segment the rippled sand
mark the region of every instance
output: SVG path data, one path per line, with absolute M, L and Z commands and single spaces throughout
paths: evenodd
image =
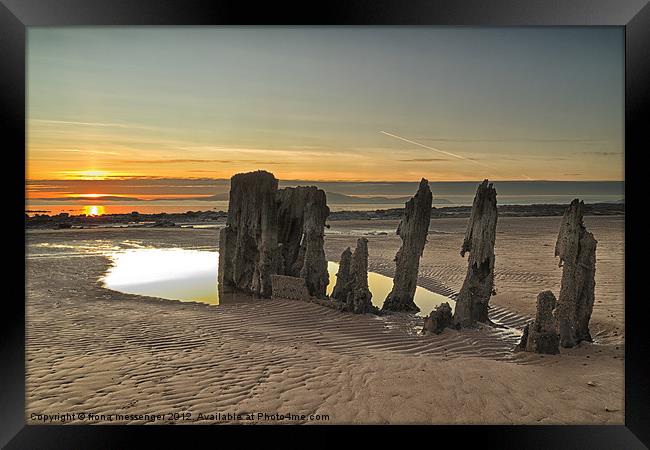
M 199 414 L 268 413 L 329 416 L 327 421 L 293 420 L 302 423 L 623 423 L 624 326 L 623 321 L 623 218 L 587 216 L 585 223 L 599 241 L 596 298 L 592 326 L 596 341 L 551 357 L 511 352 L 522 327 L 533 313 L 536 294 L 546 288 L 558 293 L 561 271 L 552 255 L 559 218 L 501 218 L 498 225 L 496 279 L 498 294 L 492 300 L 491 318 L 513 328 L 449 331 L 437 336 L 419 335 L 422 318 L 401 314 L 380 317 L 345 314 L 314 304 L 295 301 L 257 300 L 216 307 L 143 297 L 106 290 L 98 280 L 108 267 L 107 250 L 153 246 L 216 249 L 218 229 L 107 229 L 28 232 L 27 289 L 27 420 L 32 424 L 31 414 L 57 413 L 138 414 L 192 413 L 190 420 L 175 423 L 214 423 L 209 420 L 194 421 Z M 466 223 L 464 219 L 433 220 L 421 265 L 419 285 L 449 296 L 460 289 L 467 262 L 458 254 Z M 334 222 L 325 243 L 328 259 L 337 260 L 342 250 L 363 233 L 369 238 L 370 269 L 392 277 L 394 254 L 400 243 L 398 236 L 377 233 L 396 229 L 396 221 Z M 94 421 L 76 419 L 76 423 L 98 423 Z

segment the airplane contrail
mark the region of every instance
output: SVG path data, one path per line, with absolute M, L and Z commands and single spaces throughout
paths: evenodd
M 416 145 L 436 152 L 450 156 L 463 160 L 468 161 L 477 165 L 499 171 L 496 167 L 485 164 L 466 157 L 432 147 L 417 142 L 394 134 L 384 131 L 380 130 L 380 134 L 381 133 L 394 138 Z M 532 178 L 524 174 L 521 175 L 526 179 L 532 180 Z
M 423 147 L 440 153 L 460 159 L 471 162 L 478 165 L 491 168 L 490 166 L 484 164 L 474 160 L 449 152 L 445 151 L 429 146 L 425 145 L 409 139 L 384 131 L 380 131 L 380 133 L 387 135 L 391 137 Z

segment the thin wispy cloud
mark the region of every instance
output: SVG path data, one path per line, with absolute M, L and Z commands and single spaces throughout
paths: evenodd
M 48 150 L 52 152 L 69 153 L 94 154 L 103 155 L 118 155 L 121 153 L 108 151 L 93 150 L 71 149 L 50 149 Z
M 442 162 L 449 161 L 448 159 L 440 158 L 415 158 L 411 159 L 401 159 L 397 161 L 404 162 Z
M 236 153 L 255 154 L 278 156 L 305 157 L 327 157 L 336 154 L 344 154 L 348 156 L 345 151 L 337 151 L 327 152 L 313 151 L 280 149 L 268 148 L 247 148 L 237 147 L 215 146 L 181 146 L 177 148 L 182 150 L 203 152 L 204 151 L 211 151 L 223 153 L 230 152 Z M 348 155 L 351 156 L 359 156 L 357 155 Z
M 278 162 L 270 161 L 246 160 L 240 160 L 232 159 L 234 160 L 216 159 L 148 159 L 146 160 L 119 160 L 115 162 L 127 164 L 173 164 L 196 163 L 203 164 L 207 163 L 228 164 L 278 164 Z
M 595 151 L 591 152 L 584 152 L 587 154 L 597 156 L 623 156 L 623 151 L 617 152 L 609 152 L 603 151 L 601 152 Z
M 608 139 L 576 138 L 464 138 L 460 137 L 454 138 L 441 138 L 419 137 L 418 140 L 436 142 L 503 142 L 501 143 L 510 142 L 522 142 L 557 143 L 581 143 L 590 144 L 612 142 L 612 140 Z
M 130 160 L 121 160 L 115 161 L 122 164 L 171 164 L 194 163 L 210 163 L 229 164 L 237 161 L 233 160 L 213 159 L 157 159 L 135 160 Z
M 31 119 L 30 122 L 59 125 L 87 126 L 90 127 L 108 127 L 130 129 L 136 129 L 153 130 L 157 129 L 156 127 L 134 124 L 113 123 L 107 122 L 89 122 L 73 121 L 69 121 L 46 119 Z

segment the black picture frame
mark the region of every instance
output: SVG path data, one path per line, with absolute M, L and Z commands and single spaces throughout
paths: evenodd
M 309 25 L 447 25 L 480 26 L 614 26 L 625 28 L 625 194 L 626 199 L 625 242 L 626 339 L 625 362 L 625 426 L 499 426 L 357 427 L 352 431 L 361 431 L 371 440 L 382 440 L 400 430 L 409 441 L 418 436 L 431 445 L 444 442 L 444 436 L 457 444 L 475 443 L 502 448 L 572 448 L 635 449 L 650 446 L 650 405 L 649 373 L 645 361 L 648 354 L 648 340 L 644 332 L 648 301 L 645 297 L 641 243 L 645 242 L 642 212 L 643 152 L 647 143 L 650 88 L 650 7 L 647 0 L 576 0 L 554 1 L 532 0 L 342 0 L 296 4 L 289 3 L 206 0 L 0 0 L 0 99 L 3 130 L 3 162 L 9 163 L 2 178 L 12 201 L 4 221 L 6 241 L 10 246 L 12 261 L 24 256 L 25 227 L 19 219 L 24 217 L 26 26 L 123 25 L 242 25 L 246 24 Z M 224 435 L 245 431 L 248 437 L 252 429 L 238 427 L 45 426 L 25 425 L 25 312 L 20 300 L 22 287 L 24 299 L 25 275 L 19 263 L 10 266 L 14 272 L 5 281 L 7 294 L 2 301 L 2 369 L 0 421 L 0 444 L 9 448 L 128 448 L 138 434 L 149 443 L 152 437 L 189 446 L 198 441 L 196 435 L 224 443 Z M 317 444 L 338 444 L 340 432 L 349 433 L 351 427 L 256 427 L 253 434 L 263 433 L 267 439 L 283 439 L 279 444 L 292 446 L 309 431 L 319 433 Z

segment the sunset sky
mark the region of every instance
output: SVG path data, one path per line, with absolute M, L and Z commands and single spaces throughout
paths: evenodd
M 129 179 L 229 178 L 234 173 L 259 169 L 271 170 L 279 179 L 414 181 L 424 176 L 433 181 L 496 179 L 501 180 L 623 180 L 623 113 L 624 75 L 623 30 L 618 28 L 520 28 L 503 29 L 440 27 L 279 28 L 157 27 L 31 28 L 28 32 L 27 176 L 33 186 L 52 185 L 54 180 L 123 178 L 120 193 L 128 192 Z M 30 196 L 60 195 L 64 191 L 29 189 Z

